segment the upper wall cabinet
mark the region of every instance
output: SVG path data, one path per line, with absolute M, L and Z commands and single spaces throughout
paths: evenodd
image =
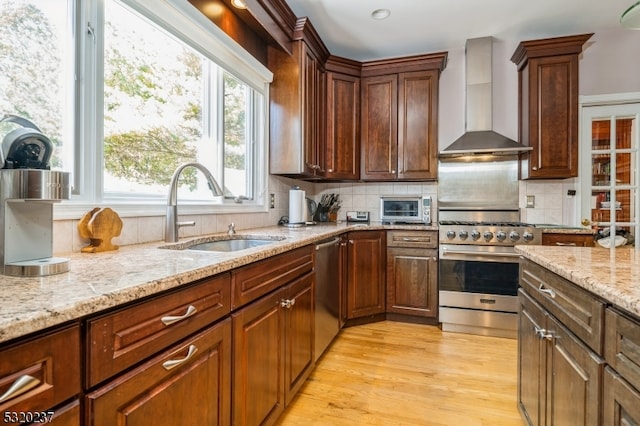
M 307 18 L 300 18 L 297 23 L 291 47 L 293 51 L 291 55 L 277 48 L 269 47 L 268 56 L 268 67 L 274 74 L 274 79 L 270 89 L 270 173 L 310 178 L 323 176 L 325 172 L 325 156 L 323 143 L 325 135 L 325 102 L 326 86 L 324 64 L 329 55 L 327 50 Z
M 519 137 L 522 144 L 534 148 L 521 156 L 521 179 L 568 178 L 578 176 L 578 110 L 579 56 L 585 43 L 593 34 L 579 35 L 521 42 L 510 59 L 518 66 L 519 96 Z
M 360 176 L 360 63 L 347 59 L 331 56 L 326 64 L 326 83 L 327 87 L 326 106 L 326 137 L 324 145 L 325 153 L 325 179 L 357 180 Z
M 447 53 L 432 54 L 363 63 L 362 67 L 361 94 L 361 179 L 371 181 L 416 180 L 437 180 L 437 119 L 439 75 L 446 65 Z

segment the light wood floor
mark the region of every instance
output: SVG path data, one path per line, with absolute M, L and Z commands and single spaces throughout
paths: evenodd
M 436 327 L 387 321 L 344 329 L 319 362 L 307 382 L 279 420 L 280 426 L 291 425 L 436 425 L 457 426 L 492 425 L 523 425 L 516 406 L 516 361 L 517 344 L 516 340 L 442 332 Z

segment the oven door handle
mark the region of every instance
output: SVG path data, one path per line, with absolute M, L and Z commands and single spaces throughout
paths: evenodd
M 516 253 L 504 252 L 486 252 L 472 251 L 458 250 L 454 250 L 443 248 L 442 251 L 442 256 L 451 255 L 469 255 L 474 256 L 497 257 L 508 257 L 519 258 L 520 254 Z

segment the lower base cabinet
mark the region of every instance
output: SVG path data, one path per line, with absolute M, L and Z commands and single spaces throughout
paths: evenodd
M 219 323 L 156 356 L 139 366 L 97 389 L 86 396 L 86 421 L 82 424 L 100 426 L 142 426 L 209 425 L 230 425 L 231 363 L 231 320 L 227 319 Z
M 604 360 L 591 350 L 521 289 L 519 293 L 520 307 L 520 315 L 518 345 L 518 407 L 528 425 L 599 425 L 601 416 L 601 389 Z
M 274 424 L 299 387 L 304 383 L 314 365 L 314 273 L 309 273 L 287 285 L 232 314 L 234 347 L 233 352 L 233 377 L 232 384 L 233 424 L 246 426 Z
M 640 424 L 640 393 L 611 368 L 606 367 L 604 377 L 604 391 L 603 414 L 604 418 L 603 425 L 610 426 L 627 426 Z
M 385 266 L 386 240 L 386 231 L 354 231 L 347 234 L 346 256 L 347 260 L 346 289 L 346 319 L 360 318 L 373 315 L 385 313 L 385 290 L 386 270 Z

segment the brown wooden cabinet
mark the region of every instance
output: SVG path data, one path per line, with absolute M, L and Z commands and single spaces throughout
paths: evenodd
M 585 43 L 593 34 L 580 35 L 520 42 L 511 59 L 518 67 L 519 93 L 519 138 L 521 143 L 534 149 L 521 155 L 521 179 L 577 177 L 578 173 L 578 116 L 579 56 Z
M 0 394 L 3 398 L 0 402 L 0 410 L 4 424 L 29 424 L 48 423 L 52 414 L 54 424 L 65 426 L 80 426 L 80 419 L 78 397 L 81 391 L 80 350 L 80 327 L 76 324 L 9 346 L 0 350 Z
M 367 62 L 362 65 L 361 96 L 361 150 L 362 154 L 361 175 L 362 180 L 431 180 L 437 178 L 437 123 L 439 75 L 446 65 L 446 53 L 427 55 L 389 60 Z
M 570 234 L 564 233 L 542 232 L 542 245 L 561 246 L 593 247 L 595 245 L 593 234 Z
M 351 319 L 384 313 L 385 309 L 385 251 L 386 247 L 384 231 L 354 231 L 347 234 L 347 261 L 348 265 L 347 280 L 347 298 L 346 303 L 347 307 L 346 314 L 347 319 Z
M 218 425 L 231 425 L 230 417 L 231 329 L 231 320 L 227 319 L 148 360 L 132 370 L 125 373 L 86 396 L 86 425 L 116 425 L 139 426 L 152 424 L 162 426 L 171 426 L 179 424 Z
M 360 63 L 346 59 L 331 56 L 326 64 L 326 95 L 326 117 L 325 168 L 324 178 L 329 179 L 350 179 L 357 180 L 360 176 Z
M 234 346 L 233 353 L 234 364 L 232 388 L 233 392 L 233 423 L 237 425 L 268 425 L 274 423 L 307 377 L 313 367 L 314 324 L 313 305 L 313 273 L 308 273 L 287 286 L 267 295 L 232 314 Z
M 518 344 L 518 406 L 526 422 L 531 425 L 564 424 L 600 425 L 602 412 L 602 386 L 604 363 L 603 357 L 604 303 L 591 294 L 549 271 L 525 259 L 521 265 L 519 298 L 520 306 Z
M 270 173 L 303 177 L 318 177 L 324 174 L 325 100 L 326 87 L 324 65 L 328 55 L 328 51 L 307 18 L 299 18 L 296 24 L 291 45 L 292 55 L 270 45 L 268 52 L 268 67 L 275 74 L 270 89 Z
M 387 276 L 386 285 L 387 291 L 386 312 L 433 318 L 437 318 L 438 297 L 437 278 L 437 231 L 388 231 L 387 236 Z

